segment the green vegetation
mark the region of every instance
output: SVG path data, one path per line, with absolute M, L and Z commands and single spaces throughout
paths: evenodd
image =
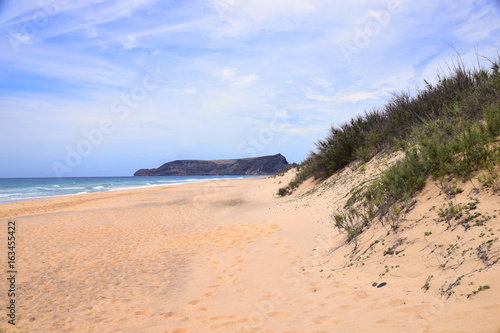
M 485 290 L 490 289 L 490 286 L 489 285 L 485 285 L 483 286 L 479 286 L 478 290 L 473 291 L 473 293 L 474 295 L 481 291 Z
M 296 177 L 288 186 L 288 192 L 296 187 L 307 178 L 325 179 L 355 160 L 367 162 L 377 153 L 385 149 L 402 148 L 408 154 L 405 160 L 393 168 L 398 172 L 392 179 L 401 179 L 398 185 L 404 185 L 403 189 L 388 192 L 410 192 L 422 187 L 428 174 L 436 176 L 447 174 L 456 174 L 465 178 L 489 156 L 485 156 L 487 148 L 484 144 L 500 134 L 500 118 L 499 113 L 500 93 L 500 61 L 490 60 L 491 70 L 479 69 L 469 70 L 459 61 L 452 67 L 450 76 L 438 76 L 438 82 L 435 86 L 428 84 L 413 97 L 408 93 L 394 93 L 392 98 L 382 109 L 366 112 L 337 127 L 331 128 L 327 138 L 316 143 L 316 151 L 312 152 L 302 164 Z M 485 119 L 487 125 L 477 126 L 477 120 Z M 456 153 L 461 153 L 458 159 Z M 386 176 L 386 181 L 391 180 Z
M 356 241 L 357 237 L 362 231 L 364 227 L 368 225 L 368 219 L 366 215 L 359 213 L 356 209 L 352 209 L 344 214 L 339 214 L 332 216 L 335 222 L 335 226 L 340 230 L 345 232 L 347 236 L 347 242 Z
M 383 224 L 389 225 L 392 230 L 397 230 L 400 222 L 415 203 L 411 198 L 426 185 L 426 180 L 431 176 L 443 184 L 449 179 L 455 178 L 464 181 L 469 181 L 475 171 L 482 170 L 484 174 L 480 179 L 484 186 L 497 191 L 500 187 L 500 177 L 495 167 L 500 161 L 500 148 L 495 143 L 500 133 L 500 59 L 490 60 L 490 70 L 481 68 L 469 70 L 458 60 L 448 76 L 439 76 L 437 84 L 433 85 L 426 82 L 425 89 L 419 90 L 416 96 L 405 93 L 393 94 L 393 98 L 380 110 L 375 110 L 356 117 L 338 127 L 332 127 L 327 138 L 316 143 L 316 148 L 301 165 L 296 176 L 287 186 L 280 189 L 279 195 L 289 194 L 307 178 L 325 179 L 354 161 L 365 163 L 379 152 L 400 149 L 406 154 L 403 158 L 391 166 L 360 193 L 356 193 L 356 199 L 345 208 L 347 213 L 337 212 L 334 216 L 336 226 L 348 234 L 348 241 L 352 241 L 374 217 L 378 216 Z M 450 202 L 449 206 L 441 208 L 439 214 L 447 220 L 462 218 L 463 213 L 476 208 L 463 205 L 454 205 Z M 463 190 L 454 186 L 442 186 L 447 195 L 455 195 Z M 360 208 L 366 213 L 359 213 Z
M 463 212 L 466 208 L 467 206 L 463 204 L 459 204 L 461 203 L 455 205 L 452 201 L 448 202 L 447 208 L 446 206 L 439 208 L 438 212 L 438 216 L 443 219 L 449 220 L 454 219 L 458 219 L 462 217 L 463 216 Z
M 286 189 L 284 188 L 280 188 L 277 193 L 278 196 L 282 196 L 286 194 Z
M 433 275 L 429 275 L 426 280 L 424 286 L 422 287 L 426 292 L 430 287 L 430 282 L 433 277 Z
M 460 285 L 462 278 L 466 275 L 458 276 L 454 283 L 449 284 L 447 288 L 445 290 L 443 285 L 443 287 L 441 287 L 441 293 L 442 295 L 447 297 L 448 298 L 452 296 L 455 292 L 453 289 L 455 287 Z M 446 280 L 445 283 L 446 285 Z

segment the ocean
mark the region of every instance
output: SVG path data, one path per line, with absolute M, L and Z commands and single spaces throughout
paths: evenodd
M 76 194 L 99 192 L 160 186 L 186 184 L 214 180 L 241 178 L 253 176 L 170 176 L 160 177 L 156 176 L 154 177 L 79 177 L 57 178 L 0 178 L 0 203 L 60 196 Z

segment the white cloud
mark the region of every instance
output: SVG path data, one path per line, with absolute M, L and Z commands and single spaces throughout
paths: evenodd
M 306 98 L 320 102 L 328 102 L 332 101 L 332 98 L 321 94 L 316 92 L 309 88 L 306 88 L 305 91 L 305 96 Z
M 24 34 L 16 32 L 17 33 L 11 33 L 11 38 L 17 42 L 19 44 L 31 44 L 33 41 L 32 36 L 29 34 L 28 33 Z
M 358 92 L 343 96 L 340 99 L 344 101 L 356 102 L 368 99 L 379 99 L 376 92 Z
M 232 68 L 227 68 L 222 70 L 219 74 L 222 80 L 222 81 L 226 81 L 230 82 L 232 86 L 237 87 L 248 87 L 259 78 L 256 74 L 251 74 L 239 76 L 237 76 L 237 72 L 236 69 Z
M 89 83 L 94 84 L 94 90 L 96 85 L 113 85 L 122 86 L 130 83 L 135 77 L 136 73 L 134 69 L 120 66 L 118 62 L 91 54 L 75 52 L 70 47 L 62 48 L 54 47 L 45 43 L 36 43 L 29 45 L 25 45 L 23 49 L 19 52 L 21 56 L 12 52 L 6 52 L 0 55 L 0 60 L 22 73 L 27 72 L 33 75 L 37 75 L 43 78 L 51 78 L 59 81 L 76 83 L 81 90 Z
M 122 46 L 126 49 L 132 49 L 138 47 L 139 45 L 137 42 L 137 34 L 129 34 L 123 39 L 121 41 Z
M 232 68 L 227 68 L 222 70 L 220 75 L 223 81 L 225 81 L 233 79 L 236 73 L 236 70 Z
M 317 7 L 314 0 L 275 0 L 271 1 L 265 0 L 213 0 L 211 4 L 222 20 L 222 24 L 215 28 L 215 33 L 220 36 L 240 36 L 258 32 L 262 30 L 287 31 L 294 28 L 294 19 L 300 20 L 303 15 L 315 12 Z
M 247 87 L 251 85 L 252 83 L 258 79 L 258 76 L 254 74 L 248 74 L 250 75 L 242 76 L 238 77 L 233 83 L 233 86 L 238 87 Z
M 443 40 L 453 45 L 464 56 L 477 45 L 480 54 L 495 55 L 499 44 L 500 27 L 492 5 L 484 0 L 454 2 L 450 0 L 411 2 L 400 0 L 401 10 L 393 14 L 389 23 L 354 55 L 350 64 L 341 55 L 339 43 L 346 41 L 353 43 L 357 32 L 371 22 L 382 20 L 389 1 L 365 0 L 347 2 L 322 0 L 203 0 L 196 5 L 155 0 L 110 0 L 101 2 L 62 2 L 57 14 L 49 17 L 48 24 L 34 32 L 21 29 L 40 8 L 32 4 L 8 2 L 0 29 L 7 38 L 0 39 L 0 73 L 0 103 L 20 136 L 24 137 L 23 145 L 28 147 L 33 140 L 28 133 L 44 118 L 47 130 L 58 134 L 57 125 L 67 121 L 68 132 L 76 137 L 81 134 L 82 127 L 93 126 L 98 117 L 115 117 L 117 129 L 103 147 L 114 141 L 124 147 L 132 146 L 130 154 L 140 156 L 143 152 L 136 140 L 130 146 L 131 138 L 141 138 L 140 145 L 150 142 L 188 142 L 191 148 L 190 157 L 205 151 L 200 146 L 201 137 L 206 151 L 213 153 L 212 146 L 228 155 L 234 155 L 241 134 L 249 127 L 257 130 L 247 135 L 254 135 L 276 110 L 288 110 L 286 130 L 280 133 L 273 145 L 284 138 L 295 145 L 288 146 L 299 156 L 314 147 L 314 140 L 321 138 L 332 122 L 341 122 L 365 110 L 380 106 L 389 97 L 388 92 L 404 90 L 435 76 L 437 66 L 453 55 L 453 51 Z M 142 85 L 143 79 L 158 63 L 168 80 L 130 112 L 126 127 L 111 109 L 112 101 Z M 41 107 L 28 101 L 40 99 L 38 95 L 55 97 L 55 101 Z M 182 145 L 174 145 L 171 154 L 187 153 Z M 164 145 L 159 145 L 150 154 L 164 154 Z M 206 4 L 215 3 L 222 12 L 210 11 Z M 20 45 L 18 53 L 13 52 L 9 43 Z M 17 100 L 6 103 L 6 96 L 16 96 Z M 130 126 L 140 121 L 143 126 Z M 14 80 L 23 84 L 8 84 Z

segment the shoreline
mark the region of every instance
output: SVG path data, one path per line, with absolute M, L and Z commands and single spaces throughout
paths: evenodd
M 83 192 L 63 194 L 59 194 L 50 196 L 44 196 L 34 197 L 15 199 L 4 201 L 0 200 L 0 205 L 10 203 L 32 200 L 36 200 L 69 196 L 73 195 L 77 195 L 99 193 L 117 191 L 127 190 L 144 189 L 165 186 L 175 186 L 179 185 L 201 183 L 209 181 L 213 181 L 231 179 L 253 178 L 268 177 L 273 175 L 249 175 L 251 176 L 244 175 L 232 176 L 222 175 L 220 176 L 212 176 L 215 177 L 232 177 L 230 178 L 202 179 L 190 178 L 185 180 L 185 182 L 181 182 L 168 184 L 158 184 L 142 185 L 135 187 L 128 187 L 108 189 L 101 191 Z M 69 178 L 95 179 L 130 178 L 134 179 L 139 177 L 129 177 L 126 176 L 122 177 L 71 177 Z M 38 179 L 36 178 L 12 178 L 14 179 Z M 57 178 L 50 178 L 42 177 L 39 179 L 59 179 Z M 2 178 L 5 180 L 9 180 L 10 178 Z M 199 177 L 205 177 L 204 175 Z
M 70 206 L 105 199 L 111 199 L 116 197 L 127 196 L 136 194 L 139 195 L 148 193 L 150 191 L 161 191 L 180 186 L 195 186 L 200 184 L 204 184 L 221 181 L 248 179 L 265 179 L 270 176 L 254 176 L 252 177 L 247 177 L 223 179 L 205 180 L 201 180 L 197 182 L 161 185 L 156 185 L 144 187 L 122 189 L 118 189 L 102 191 L 86 193 L 79 193 L 40 198 L 15 201 L 0 203 L 0 218 L 8 218 L 9 214 L 15 217 L 23 216 L 32 213 L 34 209 L 38 210 L 44 207 L 48 207 L 55 206 L 58 210 L 61 206 L 70 205 Z M 209 185 L 200 187 L 203 189 L 206 188 L 218 187 Z

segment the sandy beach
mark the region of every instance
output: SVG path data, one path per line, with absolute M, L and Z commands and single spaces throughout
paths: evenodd
M 453 267 L 452 262 L 444 268 L 434 244 L 448 244 L 462 238 L 473 249 L 484 240 L 495 239 L 500 233 L 499 195 L 483 194 L 489 197 L 479 209 L 498 216 L 487 222 L 487 238 L 477 238 L 482 229 L 445 231 L 446 226 L 436 223 L 430 206 L 446 202 L 430 184 L 420 196 L 418 207 L 407 216 L 407 225 L 398 233 L 388 233 L 382 226 L 376 225 L 361 236 L 356 257 L 352 257 L 353 244 L 345 244 L 345 237 L 332 226 L 331 214 L 346 200 L 347 189 L 373 175 L 374 166 L 363 173 L 354 175 L 349 169 L 321 185 L 308 182 L 290 197 L 277 198 L 276 191 L 293 176 L 225 180 L 186 185 L 79 195 L 4 204 L 0 205 L 0 215 L 3 227 L 2 248 L 6 248 L 7 221 L 16 221 L 16 326 L 8 324 L 6 315 L 8 280 L 5 272 L 1 280 L 3 318 L 0 324 L 0 331 L 16 332 L 500 332 L 500 273 L 496 265 L 480 271 L 481 260 L 471 259 Z M 475 269 L 479 271 L 465 276 L 453 295 L 445 297 L 439 287 L 456 276 Z M 398 255 L 385 255 L 383 249 L 395 244 L 400 245 Z M 498 258 L 498 241 L 493 241 L 489 261 Z M 0 262 L 3 272 L 8 263 L 5 250 Z M 476 293 L 472 291 L 487 283 L 492 288 Z M 432 275 L 429 289 L 422 288 L 427 278 Z

